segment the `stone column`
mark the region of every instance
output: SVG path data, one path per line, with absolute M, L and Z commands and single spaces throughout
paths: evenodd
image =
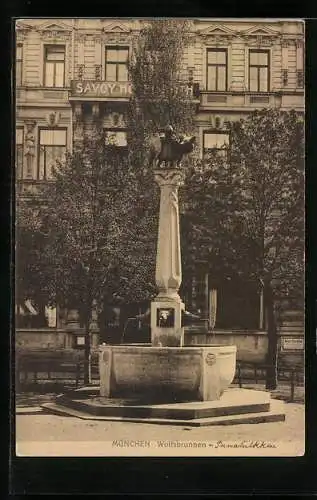
M 178 169 L 163 169 L 154 171 L 155 179 L 161 190 L 156 266 L 156 282 L 159 292 L 156 298 L 151 305 L 151 341 L 153 346 L 183 346 L 184 330 L 182 327 L 182 312 L 185 307 L 178 293 L 179 288 L 182 280 L 181 261 L 180 235 L 179 222 L 178 189 L 183 180 L 184 176 L 182 171 Z

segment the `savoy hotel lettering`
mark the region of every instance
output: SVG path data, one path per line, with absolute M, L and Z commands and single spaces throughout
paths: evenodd
M 72 81 L 72 96 L 75 97 L 129 97 L 131 94 L 131 84 L 128 82 L 117 82 L 95 81 Z

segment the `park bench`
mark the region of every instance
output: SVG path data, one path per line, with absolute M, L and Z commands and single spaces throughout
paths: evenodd
M 31 381 L 35 384 L 45 381 L 46 382 L 74 382 L 77 388 L 83 378 L 84 372 L 84 361 L 82 352 L 73 350 L 62 350 L 58 351 L 42 350 L 37 350 L 18 352 L 16 356 L 16 385 L 21 390 L 25 385 L 30 383 L 30 373 L 32 376 Z M 94 378 L 98 377 L 98 359 L 95 353 L 92 360 L 92 370 Z
M 240 387 L 242 387 L 244 381 L 254 381 L 257 385 L 260 380 L 266 379 L 266 373 L 268 366 L 266 363 L 257 361 L 237 361 L 236 378 Z M 277 376 L 279 381 L 288 381 L 290 384 L 290 402 L 294 401 L 295 386 L 303 383 L 304 379 L 304 368 L 303 364 L 298 364 L 288 365 L 282 357 L 278 364 L 278 371 Z

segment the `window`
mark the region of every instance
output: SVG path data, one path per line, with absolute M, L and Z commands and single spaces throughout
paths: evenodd
M 63 160 L 64 156 L 66 152 L 66 129 L 41 129 L 40 132 L 39 158 L 38 177 L 40 179 L 47 179 L 51 178 L 52 172 L 52 168 L 56 163 L 57 160 Z
M 105 133 L 105 141 L 106 145 L 113 146 L 122 147 L 126 147 L 127 145 L 127 132 L 124 130 L 113 129 L 109 129 L 104 131 Z
M 65 78 L 65 46 L 55 46 L 46 46 L 45 49 L 44 79 L 44 86 L 51 87 L 63 87 Z
M 203 137 L 203 154 L 205 155 L 209 153 L 213 153 L 217 152 L 218 154 L 225 155 L 226 153 L 226 147 L 229 143 L 229 133 L 208 132 L 204 132 Z
M 105 77 L 106 81 L 111 81 L 124 82 L 128 81 L 128 67 L 129 47 L 112 46 L 106 48 L 106 73 Z
M 227 91 L 227 49 L 207 49 L 207 90 L 212 91 Z
M 269 92 L 269 51 L 263 50 L 249 50 L 249 90 L 256 92 Z
M 23 177 L 23 152 L 24 132 L 24 128 L 20 127 L 16 129 L 16 148 L 15 157 L 17 173 L 17 179 L 22 179 Z
M 22 51 L 23 49 L 22 44 L 17 44 L 16 51 L 16 86 L 21 86 L 22 84 Z
M 57 316 L 55 307 L 46 306 L 40 302 L 42 301 L 37 301 L 30 299 L 28 299 L 23 302 L 18 303 L 15 308 L 17 324 L 18 328 L 56 328 Z

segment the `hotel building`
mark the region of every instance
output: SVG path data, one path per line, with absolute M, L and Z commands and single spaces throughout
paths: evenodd
M 131 90 L 127 68 L 127 63 L 144 21 L 136 19 L 92 19 L 21 19 L 16 22 L 16 164 L 17 196 L 27 196 L 40 183 L 49 180 L 52 165 L 93 129 L 94 119 L 98 118 L 107 134 L 115 138 L 118 148 L 127 145 L 125 113 Z M 192 19 L 191 40 L 182 60 L 182 74 L 197 103 L 196 121 L 200 155 L 211 149 L 220 148 L 228 139 L 227 122 L 240 118 L 259 108 L 276 107 L 282 110 L 294 110 L 304 113 L 304 22 L 299 20 L 254 19 L 198 19 Z M 189 309 L 202 311 L 205 317 L 210 316 L 216 289 L 218 294 L 216 329 L 260 331 L 264 329 L 263 311 L 261 311 L 261 297 L 249 290 L 224 289 L 221 284 L 215 283 L 202 264 L 192 278 L 192 286 L 185 299 Z M 62 333 L 74 320 L 47 309 L 38 315 L 37 328 Z M 17 311 L 18 315 L 33 307 L 24 303 Z M 21 330 L 28 330 L 25 323 Z M 229 302 L 231 314 L 227 314 Z

